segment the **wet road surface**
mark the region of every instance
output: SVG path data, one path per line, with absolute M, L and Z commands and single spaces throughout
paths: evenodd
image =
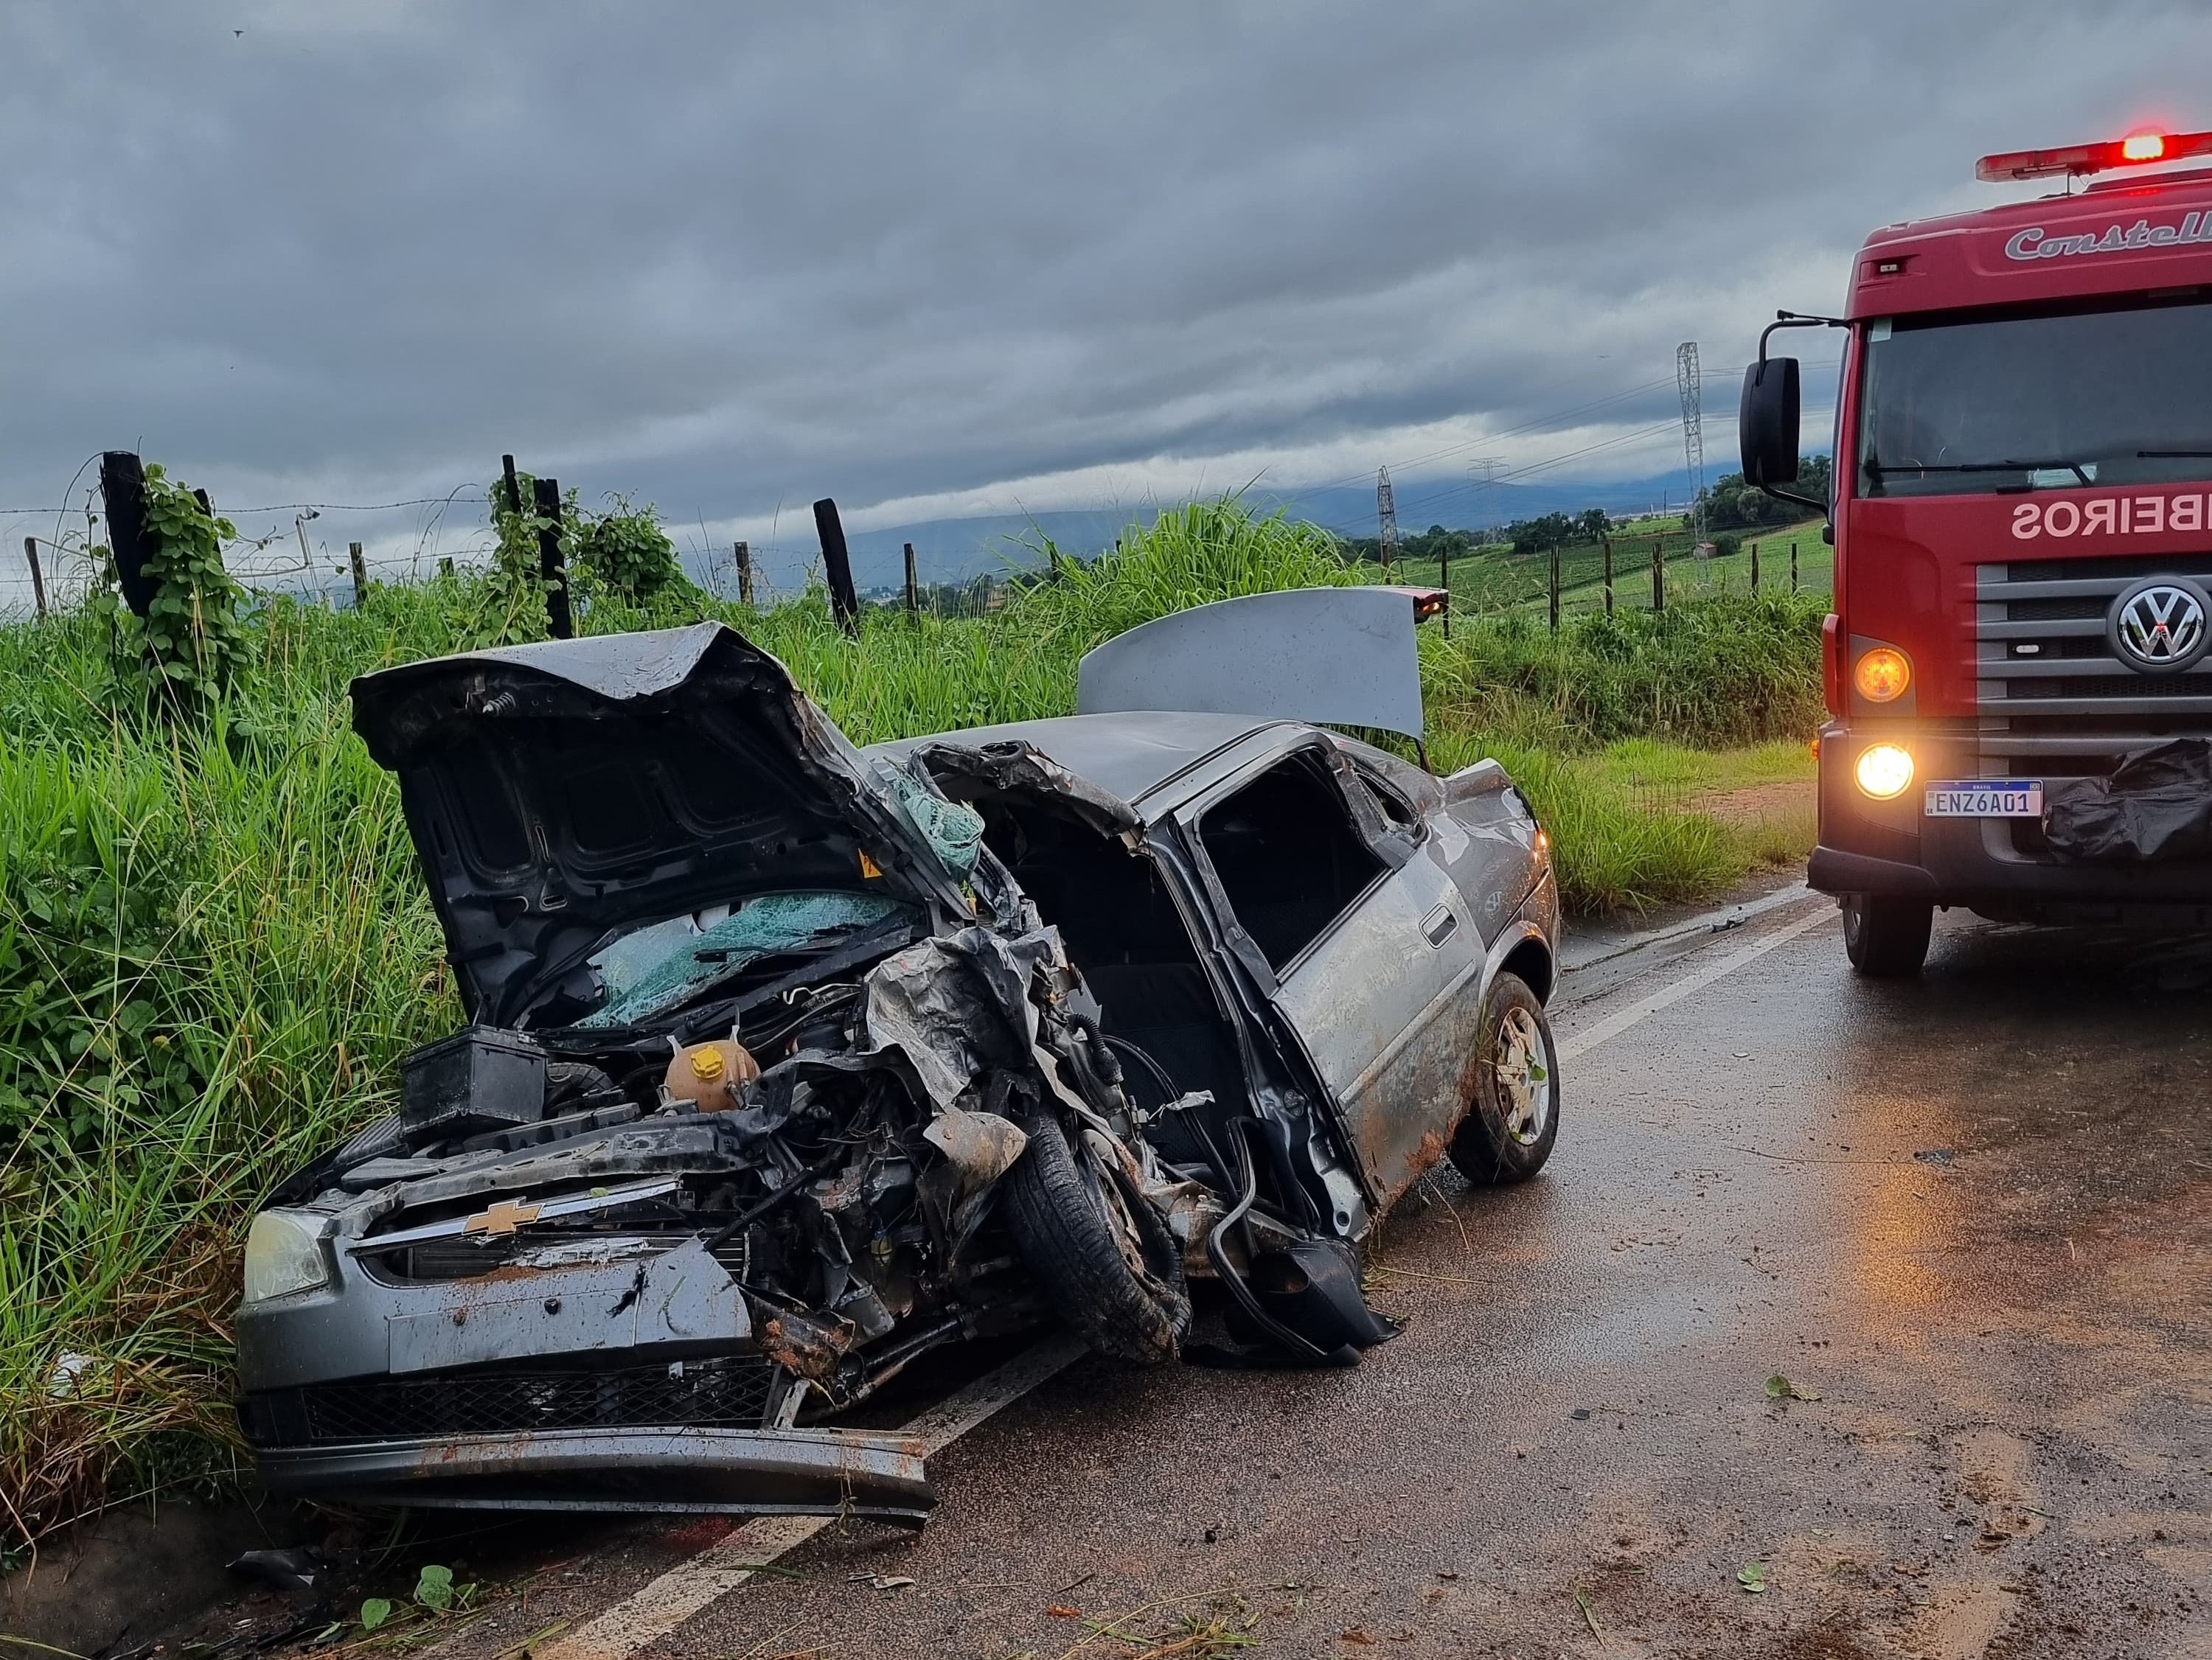
M 1521 1190 L 1473 1191 L 1445 1168 L 1407 1198 L 1373 1254 L 1372 1298 L 1407 1329 L 1346 1372 L 1129 1372 L 1085 1357 L 932 1460 L 943 1506 L 925 1535 L 832 1528 L 638 1652 L 652 1660 L 748 1656 L 1289 1655 L 2212 1656 L 2212 941 L 2160 942 L 1944 919 L 1922 981 L 1878 985 L 1849 975 L 1832 910 L 1814 924 L 1564 1063 L 1565 1121 L 1547 1173 Z M 727 1530 L 710 1523 L 538 1531 L 529 1548 L 550 1557 L 599 1542 L 441 1652 L 491 1657 L 557 1623 L 568 1634 Z M 1813 913 L 1784 906 L 1719 938 L 1677 941 L 1582 972 L 1554 1014 L 1569 1049 L 1643 998 Z M 1190 1638 L 1183 1619 L 1250 1647 Z

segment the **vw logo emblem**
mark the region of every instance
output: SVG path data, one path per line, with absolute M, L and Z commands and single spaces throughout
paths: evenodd
M 2208 610 L 2212 609 L 2203 589 L 2185 579 L 2156 575 L 2124 590 L 2107 615 L 2107 639 L 2117 658 L 2131 669 L 2146 674 L 2179 673 L 2195 666 L 2212 644 L 2212 633 L 2208 633 Z

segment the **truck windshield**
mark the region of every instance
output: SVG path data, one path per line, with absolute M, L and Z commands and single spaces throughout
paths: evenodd
M 1962 322 L 1901 318 L 1869 324 L 1860 427 L 1859 489 L 1869 496 L 1983 494 L 2098 484 L 2156 483 L 2212 476 L 2212 306 L 2191 301 Z

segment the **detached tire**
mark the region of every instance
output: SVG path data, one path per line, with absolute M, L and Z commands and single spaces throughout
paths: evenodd
M 1540 1003 L 1524 982 L 1510 972 L 1500 972 L 1485 998 L 1479 1025 L 1480 1035 L 1464 1087 L 1467 1108 L 1447 1152 L 1452 1164 L 1470 1184 L 1480 1186 L 1521 1183 L 1536 1175 L 1548 1160 L 1557 1136 L 1560 1097 L 1556 1046 Z
M 1006 1220 L 1024 1260 L 1062 1318 L 1099 1353 L 1138 1365 L 1158 1366 L 1174 1360 L 1190 1324 L 1191 1309 L 1180 1245 L 1152 1205 L 1128 1188 L 1117 1172 L 1098 1172 L 1091 1159 L 1075 1154 L 1057 1117 L 1041 1112 L 1023 1122 L 1029 1144 L 1000 1183 Z
M 1933 903 L 1887 895 L 1849 894 L 1842 901 L 1846 951 L 1852 966 L 1860 974 L 1868 978 L 1898 978 L 1917 976 L 1923 966 L 1931 937 Z

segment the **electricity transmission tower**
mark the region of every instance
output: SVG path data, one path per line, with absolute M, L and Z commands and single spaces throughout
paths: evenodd
M 1480 527 L 1486 530 L 1494 527 L 1499 521 L 1496 492 L 1497 476 L 1505 466 L 1504 459 L 1498 457 L 1475 457 L 1471 463 L 1472 470 L 1480 474 L 1481 481 L 1479 499 L 1483 507 L 1478 517 L 1486 521 Z
M 1377 496 L 1379 530 L 1379 560 L 1386 570 L 1394 566 L 1399 548 L 1399 541 L 1392 485 L 1387 467 L 1378 468 Z
M 1692 505 L 1688 517 L 1694 540 L 1702 541 L 1705 530 L 1704 464 L 1701 425 L 1701 392 L 1698 348 L 1695 342 L 1682 342 L 1677 348 L 1677 382 L 1682 416 L 1686 471 L 1689 477 Z

